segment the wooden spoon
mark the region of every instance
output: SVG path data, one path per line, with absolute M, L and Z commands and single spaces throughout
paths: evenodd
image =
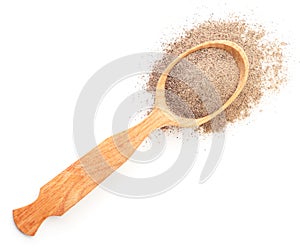
M 246 83 L 249 69 L 249 65 L 247 57 L 242 48 L 233 42 L 222 40 L 216 40 L 203 43 L 184 52 L 171 62 L 159 78 L 156 91 L 155 107 L 149 116 L 137 125 L 127 130 L 106 139 L 101 143 L 58 175 L 40 189 L 39 195 L 36 201 L 29 205 L 12 211 L 15 223 L 19 230 L 25 234 L 33 236 L 46 218 L 50 216 L 61 216 L 72 207 L 125 162 L 133 153 L 143 141 L 153 130 L 166 126 L 175 126 L 188 127 L 201 125 L 209 121 L 226 109 L 238 96 Z M 218 48 L 223 49 L 230 53 L 235 59 L 240 71 L 240 76 L 238 85 L 234 93 L 223 106 L 211 114 L 199 119 L 192 119 L 180 117 L 173 114 L 167 107 L 165 96 L 165 84 L 168 75 L 174 66 L 185 57 L 194 52 L 205 48 Z

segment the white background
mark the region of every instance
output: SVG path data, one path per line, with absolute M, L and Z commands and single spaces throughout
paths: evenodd
M 146 1 L 50 1 L 0 1 L 0 99 L 1 117 L 0 132 L 1 166 L 0 180 L 1 192 L 0 219 L 0 247 L 63 247 L 67 246 L 120 247 L 151 247 L 155 246 L 182 247 L 299 247 L 300 212 L 299 121 L 300 92 L 299 69 L 299 13 L 295 1 L 227 1 L 227 5 L 214 1 Z M 20 233 L 13 224 L 12 209 L 31 203 L 37 196 L 39 188 L 77 158 L 73 140 L 73 114 L 77 98 L 86 81 L 103 65 L 122 56 L 138 52 L 158 51 L 160 40 L 171 35 L 194 18 L 206 18 L 213 12 L 220 15 L 224 10 L 250 13 L 270 26 L 274 20 L 279 35 L 289 38 L 292 57 L 290 64 L 290 79 L 279 95 L 269 97 L 253 116 L 229 129 L 222 159 L 215 174 L 205 184 L 198 184 L 200 174 L 207 151 L 202 147 L 199 152 L 199 159 L 187 177 L 176 187 L 164 194 L 146 199 L 131 199 L 116 196 L 98 188 L 62 217 L 51 217 L 44 222 L 35 237 L 30 238 Z M 103 138 L 110 135 L 108 123 L 104 122 L 96 133 Z

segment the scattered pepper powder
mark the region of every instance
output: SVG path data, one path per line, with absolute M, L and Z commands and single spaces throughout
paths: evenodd
M 158 61 L 155 65 L 147 83 L 147 90 L 154 91 L 161 72 L 168 64 L 171 58 L 180 54 L 188 49 L 206 41 L 213 40 L 229 40 L 234 42 L 241 46 L 248 56 L 250 67 L 249 75 L 247 83 L 243 90 L 236 100 L 225 110 L 223 115 L 221 115 L 212 122 L 207 123 L 198 128 L 201 132 L 209 133 L 221 131 L 225 128 L 227 124 L 248 117 L 254 107 L 258 105 L 264 94 L 268 91 L 278 90 L 281 84 L 286 81 L 283 50 L 286 44 L 276 39 L 272 40 L 267 38 L 266 31 L 264 27 L 258 24 L 250 24 L 246 21 L 237 17 L 219 20 L 210 20 L 197 24 L 192 28 L 184 31 L 183 35 L 168 43 L 162 44 L 163 50 L 166 54 L 162 60 Z M 239 77 L 239 71 L 234 58 L 224 50 L 213 48 L 198 51 L 186 57 L 186 61 L 180 62 L 176 65 L 168 77 L 165 88 L 166 90 L 166 98 L 169 108 L 176 114 L 184 117 L 197 118 L 203 117 L 219 108 L 234 92 L 238 83 Z M 196 71 L 194 67 L 198 67 Z

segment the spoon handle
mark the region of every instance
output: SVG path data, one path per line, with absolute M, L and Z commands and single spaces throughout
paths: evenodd
M 46 218 L 50 216 L 61 216 L 78 202 L 124 163 L 125 163 L 147 136 L 154 130 L 163 126 L 173 124 L 167 118 L 159 109 L 154 109 L 150 115 L 139 124 L 127 130 L 108 138 L 101 143 L 58 175 L 40 189 L 39 195 L 36 201 L 29 205 L 13 211 L 14 220 L 20 231 L 27 235 L 33 236 Z

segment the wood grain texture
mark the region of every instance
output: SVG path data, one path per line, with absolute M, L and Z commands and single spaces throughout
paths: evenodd
M 75 204 L 93 189 L 97 186 L 97 183 L 88 177 L 84 170 L 80 165 L 80 161 L 78 160 L 73 164 L 54 178 L 40 189 L 39 196 L 37 200 L 28 206 L 17 209 L 13 211 L 14 221 L 19 230 L 25 234 L 30 236 L 34 235 L 43 221 L 50 216 L 60 216 Z
M 171 62 L 162 74 L 157 84 L 155 108 L 149 116 L 139 124 L 127 130 L 108 138 L 89 152 L 41 188 L 39 196 L 37 200 L 28 206 L 14 210 L 13 213 L 14 221 L 21 232 L 28 235 L 34 235 L 41 224 L 48 216 L 60 216 L 73 206 L 123 164 L 134 152 L 146 137 L 154 130 L 161 127 L 170 125 L 183 127 L 196 126 L 203 124 L 209 121 L 228 107 L 236 98 L 242 90 L 247 81 L 249 68 L 248 58 L 242 48 L 233 42 L 220 40 L 203 43 L 184 52 Z M 210 115 L 197 119 L 182 118 L 171 113 L 166 104 L 165 97 L 165 84 L 167 76 L 174 66 L 185 57 L 198 50 L 211 47 L 223 49 L 229 52 L 236 59 L 240 72 L 240 79 L 236 90 L 234 93 L 222 107 Z
M 31 204 L 13 211 L 14 222 L 21 232 L 27 235 L 33 236 L 46 218 L 50 216 L 61 216 L 85 196 L 106 178 L 123 164 L 133 153 L 147 136 L 154 130 L 162 126 L 176 124 L 165 117 L 160 110 L 154 109 L 150 115 L 138 125 L 120 133 L 108 138 L 54 178 L 40 189 L 40 193 L 37 200 Z

